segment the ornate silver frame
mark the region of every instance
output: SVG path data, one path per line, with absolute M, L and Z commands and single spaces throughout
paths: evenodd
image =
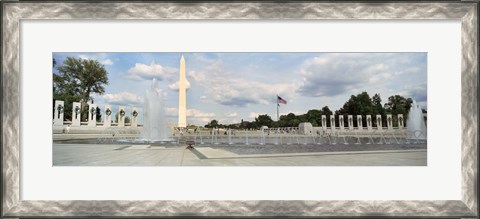
M 2 105 L 2 180 L 3 186 L 2 217 L 75 216 L 231 216 L 393 216 L 416 217 L 423 216 L 454 217 L 478 217 L 478 192 L 477 188 L 478 174 L 478 98 L 478 2 L 458 2 L 441 3 L 280 3 L 89 3 L 38 3 L 2 2 L 2 33 L 3 38 L 2 79 L 3 96 Z M 19 67 L 19 25 L 21 19 L 454 19 L 461 20 L 462 30 L 461 44 L 462 48 L 461 77 L 462 169 L 462 200 L 420 201 L 356 201 L 350 200 L 336 201 L 158 201 L 24 201 L 19 199 L 20 190 L 19 177 L 19 95 L 20 72 Z

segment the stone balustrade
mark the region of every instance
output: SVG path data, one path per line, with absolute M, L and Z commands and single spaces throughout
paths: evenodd
M 102 113 L 102 122 L 97 122 L 96 114 L 97 104 L 88 104 L 88 119 L 85 121 L 81 121 L 81 102 L 73 102 L 72 107 L 72 121 L 64 121 L 64 101 L 55 100 L 55 104 L 54 115 L 53 123 L 54 127 L 61 127 L 65 126 L 78 127 L 84 127 L 84 126 L 93 128 L 98 127 L 103 127 L 107 128 L 112 126 L 123 127 L 127 126 L 134 127 L 138 127 L 142 125 L 138 123 L 139 108 L 133 107 L 129 110 L 124 106 L 120 106 L 117 112 L 119 117 L 118 122 L 112 122 L 115 115 L 110 105 L 104 105 Z M 126 116 L 130 116 L 131 122 L 126 124 L 125 120 Z
M 405 129 L 404 115 L 400 114 L 395 115 L 387 114 L 385 118 L 380 115 L 329 115 L 327 121 L 327 115 L 322 115 L 319 126 L 314 126 L 310 123 L 302 123 L 297 127 L 270 128 L 266 130 L 274 132 L 279 130 L 288 132 L 292 131 L 299 134 L 329 133 L 334 132 L 338 133 L 352 131 L 363 131 L 372 132 L 380 130 L 388 130 L 392 131 Z M 73 102 L 72 113 L 72 121 L 64 121 L 64 101 L 55 100 L 55 104 L 53 126 L 59 128 L 64 126 L 79 127 L 89 127 L 93 128 L 100 127 L 106 128 L 114 126 L 119 127 L 138 127 L 142 126 L 138 121 L 139 108 L 134 107 L 128 108 L 124 106 L 120 106 L 116 112 L 118 115 L 118 122 L 111 122 L 115 115 L 111 106 L 107 104 L 103 108 L 102 114 L 103 122 L 97 122 L 96 115 L 96 111 L 97 105 L 93 104 L 89 104 L 88 115 L 87 121 L 81 121 L 81 106 L 80 102 Z M 131 118 L 130 123 L 126 123 L 125 119 L 127 115 Z
M 320 126 L 316 127 L 312 126 L 312 124 L 307 122 L 300 124 L 298 132 L 302 134 L 320 133 L 329 132 L 335 132 L 362 131 L 366 131 L 371 132 L 379 130 L 401 130 L 405 129 L 405 125 L 404 116 L 400 114 L 395 115 L 387 114 L 384 120 L 383 116 L 378 114 L 378 115 L 365 115 L 367 116 L 359 115 L 354 116 L 352 115 L 347 115 L 346 117 L 343 115 L 338 115 L 337 119 L 335 119 L 335 115 L 330 115 L 330 123 L 328 124 L 326 119 L 326 115 L 321 115 L 321 122 Z M 275 131 L 275 128 L 272 128 L 271 131 Z M 375 120 L 371 120 L 373 116 L 374 116 Z M 396 120 L 393 118 L 396 117 Z M 385 121 L 385 124 L 382 122 Z

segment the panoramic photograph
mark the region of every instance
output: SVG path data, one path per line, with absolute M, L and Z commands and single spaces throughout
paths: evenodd
M 427 166 L 427 127 L 428 113 L 427 90 L 427 53 L 335 53 L 327 52 L 309 53 L 183 52 L 114 52 L 53 52 L 52 57 L 52 157 L 54 166 Z

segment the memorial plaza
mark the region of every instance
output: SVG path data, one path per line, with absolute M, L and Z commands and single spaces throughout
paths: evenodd
M 233 152 L 227 148 L 236 146 L 224 146 L 226 147 L 215 146 L 211 147 L 207 146 L 200 146 L 193 149 L 188 149 L 184 146 L 164 146 L 142 145 L 120 145 L 64 144 L 53 144 L 53 165 L 56 166 L 427 166 L 427 152 L 426 147 L 419 146 L 415 149 L 356 151 L 318 152 L 283 153 L 258 153 L 242 154 Z
M 254 130 L 236 131 L 235 135 L 231 135 L 217 134 L 222 131 L 210 131 L 206 130 L 181 134 L 177 131 L 169 142 L 145 142 L 134 134 L 127 134 L 120 132 L 105 134 L 54 134 L 53 155 L 53 166 L 60 166 L 427 166 L 427 142 L 387 138 L 382 138 L 378 135 L 371 138 L 367 137 L 312 135 L 273 132 Z

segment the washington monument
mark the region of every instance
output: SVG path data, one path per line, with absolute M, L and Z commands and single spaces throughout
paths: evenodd
M 178 127 L 183 128 L 185 128 L 187 124 L 186 123 L 186 83 L 185 64 L 185 60 L 183 56 L 183 54 L 180 60 L 180 68 L 179 89 L 179 104 L 178 111 L 179 109 L 178 116 Z

